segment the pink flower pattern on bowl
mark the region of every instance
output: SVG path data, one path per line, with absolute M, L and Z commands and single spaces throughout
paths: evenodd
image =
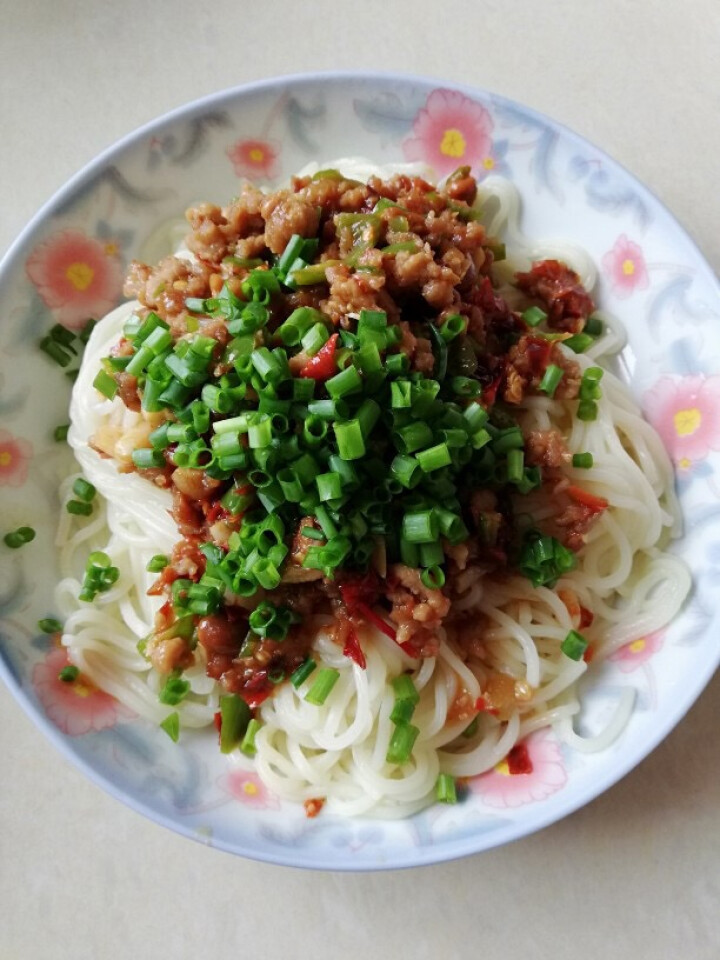
M 439 177 L 446 176 L 462 164 L 479 168 L 479 172 L 486 173 L 493 169 L 496 163 L 492 153 L 492 140 L 493 120 L 485 107 L 455 91 L 439 89 L 430 94 L 424 106 L 415 117 L 413 125 L 413 136 L 404 141 L 403 148 L 406 159 L 410 161 L 424 161 L 432 166 Z
M 681 469 L 688 469 L 692 463 L 707 457 L 711 450 L 720 451 L 720 376 L 705 377 L 696 375 L 678 379 L 663 377 L 644 395 L 643 406 L 646 416 L 660 436 L 670 456 Z
M 649 285 L 649 278 L 645 259 L 641 248 L 634 242 L 628 239 L 627 235 L 623 234 L 618 237 L 612 249 L 605 254 L 602 259 L 602 267 L 610 281 L 613 292 L 618 298 L 627 298 L 637 290 L 647 289 Z
M 132 719 L 133 714 L 110 695 L 100 690 L 82 672 L 73 682 L 65 682 L 59 678 L 60 672 L 70 664 L 66 648 L 53 648 L 43 661 L 35 665 L 32 675 L 32 681 L 35 692 L 50 720 L 63 732 L 72 737 L 112 727 L 121 719 Z
M 234 769 L 221 779 L 221 787 L 236 800 L 247 806 L 257 809 L 279 809 L 280 803 L 276 795 L 269 790 L 255 773 L 240 769 Z
M 662 647 L 665 630 L 652 632 L 631 642 L 622 647 L 608 658 L 615 663 L 621 671 L 627 673 L 636 669 L 648 661 Z
M 32 456 L 32 446 L 28 441 L 14 436 L 7 431 L 0 429 L 0 486 L 6 485 L 16 487 L 22 486 L 27 478 L 29 461 Z
M 123 270 L 116 245 L 110 241 L 102 242 L 79 231 L 69 229 L 52 235 L 36 246 L 26 263 L 27 273 L 47 306 L 51 309 L 56 320 L 72 329 L 82 328 L 88 319 L 102 316 L 115 306 L 122 292 Z
M 279 150 L 277 146 L 265 140 L 254 139 L 238 140 L 228 148 L 226 152 L 233 165 L 237 177 L 262 178 L 272 179 L 276 174 Z
M 532 802 L 543 800 L 560 790 L 567 782 L 567 774 L 559 745 L 553 736 L 544 730 L 529 736 L 520 746 L 526 753 L 525 760 L 530 772 L 512 773 L 507 758 L 498 763 L 493 769 L 469 780 L 468 785 L 471 792 L 479 795 L 487 805 L 497 808 L 514 808 Z

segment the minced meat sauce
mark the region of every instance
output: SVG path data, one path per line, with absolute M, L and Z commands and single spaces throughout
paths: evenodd
M 308 309 L 325 330 L 322 347 L 296 342 L 286 350 L 290 377 L 314 379 L 318 397 L 326 381 L 341 372 L 365 311 L 384 315 L 387 328 L 398 328 L 380 351 L 383 362 L 398 354 L 411 390 L 433 382 L 453 406 L 453 417 L 477 403 L 487 412 L 493 436 L 517 423 L 514 411 L 528 393 L 536 393 L 551 364 L 561 372 L 554 396 L 570 402 L 578 396 L 580 369 L 552 334 L 580 334 L 594 307 L 574 271 L 558 261 L 541 261 L 516 278 L 514 301 L 543 311 L 542 329 L 530 325 L 494 285 L 492 267 L 503 246 L 487 237 L 474 208 L 478 186 L 464 167 L 441 188 L 406 174 L 360 183 L 332 171 L 293 179 L 289 188 L 266 193 L 247 183 L 226 208 L 204 203 L 186 212 L 192 230 L 186 242 L 195 259 L 169 257 L 155 266 L 132 263 L 124 292 L 140 302 L 139 322 L 154 313 L 171 335 L 171 348 L 197 337 L 211 341 L 202 384 L 216 385 L 236 368 L 236 333 L 220 305 L 229 298 L 238 310 L 255 298 L 265 310 L 265 325 L 252 333 L 252 347 L 284 347 L 277 330 L 298 310 Z M 362 667 L 368 626 L 384 631 L 414 657 L 430 657 L 437 653 L 441 626 L 469 655 L 481 649 L 482 622 L 453 617 L 451 601 L 474 579 L 516 571 L 520 536 L 515 519 L 519 491 L 497 474 L 475 484 L 469 473 L 455 472 L 464 537 L 440 537 L 442 550 L 433 560 L 434 580 L 404 560 L 394 532 L 381 524 L 362 535 L 367 549 L 348 554 L 334 569 L 306 563 L 331 537 L 313 513 L 273 506 L 283 521 L 285 554 L 279 566 L 280 584 L 239 591 L 223 590 L 222 601 L 193 616 L 193 631 L 173 633 L 174 625 L 187 620 L 172 584 L 200 584 L 208 566 L 208 544 L 227 556 L 249 515 L 257 521 L 258 489 L 249 470 L 206 470 L 202 458 L 193 465 L 177 464 L 178 442 L 162 447 L 163 462 L 137 468 L 151 481 L 172 491 L 172 515 L 182 536 L 151 592 L 165 598 L 146 654 L 163 673 L 187 666 L 196 643 L 204 647 L 208 675 L 255 707 L 307 658 L 321 615 L 339 645 Z M 574 552 L 603 505 L 567 494 L 563 472 L 570 458 L 557 431 L 536 431 L 523 438 L 524 467 L 536 470 L 534 486 L 548 492 L 557 509 L 544 528 Z M 123 404 L 141 410 L 148 381 L 125 370 L 122 362 L 140 349 L 129 334 L 114 347 L 111 368 Z M 250 615 L 264 601 L 288 612 L 285 637 L 260 636 L 250 628 Z M 248 378 L 244 395 L 229 412 L 212 410 L 204 438 L 212 437 L 212 423 L 258 407 L 258 395 Z M 298 457 L 305 450 L 304 414 L 290 424 Z M 274 271 L 279 280 L 265 286 L 247 283 L 253 276 Z M 167 404 L 158 419 L 178 423 L 181 408 Z M 304 252 L 296 263 L 279 267 L 291 244 Z M 452 339 L 439 335 L 449 321 L 460 331 Z M 227 506 L 231 489 L 242 499 L 242 509 Z M 377 440 L 376 457 L 393 458 Z M 378 510 L 386 518 L 395 501 Z M 451 427 L 442 436 L 457 443 Z M 364 384 L 371 376 L 359 365 Z M 283 385 L 272 391 L 283 400 Z M 199 386 L 188 402 L 201 398 Z

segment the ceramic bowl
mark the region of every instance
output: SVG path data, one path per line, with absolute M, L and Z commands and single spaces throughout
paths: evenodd
M 210 845 L 259 860 L 304 867 L 354 870 L 416 866 L 470 854 L 510 841 L 560 819 L 595 797 L 634 767 L 679 721 L 710 678 L 720 658 L 720 633 L 714 587 L 720 580 L 720 296 L 716 279 L 689 237 L 650 192 L 602 151 L 544 116 L 484 91 L 403 76 L 335 74 L 282 78 L 223 92 L 177 110 L 125 138 L 79 173 L 41 210 L 11 249 L 0 270 L 0 533 L 27 522 L 38 531 L 34 542 L 15 552 L 0 544 L 0 671 L 16 697 L 50 739 L 100 785 L 148 817 Z M 596 755 L 570 752 L 547 730 L 528 741 L 533 773 L 511 776 L 497 768 L 471 781 L 463 804 L 437 805 L 405 821 L 313 819 L 269 793 L 254 775 L 229 769 L 208 735 L 173 744 L 161 729 L 130 717 L 107 695 L 94 691 L 80 695 L 56 676 L 65 656 L 35 624 L 52 613 L 59 478 L 70 467 L 66 448 L 52 439 L 55 426 L 66 421 L 70 379 L 38 346 L 55 323 L 77 331 L 89 316 L 101 316 L 122 300 L 122 277 L 131 258 L 156 259 L 172 246 L 167 226 L 197 199 L 227 202 L 243 177 L 278 184 L 309 162 L 354 154 L 382 163 L 409 160 L 427 161 L 441 176 L 465 162 L 479 178 L 499 173 L 517 184 L 523 199 L 522 228 L 532 236 L 569 238 L 588 249 L 599 268 L 599 302 L 625 322 L 629 337 L 620 368 L 674 461 L 686 533 L 672 548 L 690 564 L 694 585 L 690 600 L 671 627 L 626 646 L 592 675 L 585 692 L 591 719 L 608 715 L 627 685 L 637 692 L 630 724 L 612 747 Z

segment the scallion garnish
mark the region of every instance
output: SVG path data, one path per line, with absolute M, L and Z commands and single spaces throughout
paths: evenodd
M 396 724 L 391 737 L 386 756 L 386 761 L 391 764 L 395 764 L 402 765 L 410 760 L 414 744 L 420 732 L 419 728 L 406 722 Z
M 58 677 L 63 683 L 71 683 L 76 680 L 80 673 L 79 669 L 73 665 L 69 665 L 60 670 Z
M 220 748 L 222 753 L 229 753 L 240 744 L 245 734 L 251 718 L 250 709 L 245 700 L 236 694 L 226 694 L 219 698 L 220 713 L 221 717 L 220 724 Z
M 79 516 L 87 516 L 92 515 L 93 509 L 92 503 L 79 500 L 71 499 L 66 504 L 66 511 L 71 514 Z
M 171 712 L 159 725 L 167 734 L 173 742 L 178 742 L 180 730 L 180 718 L 178 712 Z
M 159 693 L 158 698 L 162 704 L 174 706 L 183 701 L 190 691 L 190 683 L 180 677 L 178 673 L 173 673 L 169 675 Z
M 5 545 L 12 549 L 17 549 L 28 543 L 32 542 L 35 539 L 36 533 L 34 529 L 28 526 L 24 526 L 8 533 L 2 538 Z
M 588 643 L 582 635 L 575 630 L 571 630 L 564 639 L 561 645 L 561 650 L 564 655 L 573 660 L 578 661 L 582 659 L 588 647 Z
M 444 803 L 451 804 L 457 803 L 457 791 L 455 778 L 451 774 L 440 773 L 437 779 L 435 789 L 435 795 L 437 800 Z
M 307 658 L 291 675 L 290 680 L 291 683 L 296 689 L 300 687 L 316 668 L 316 663 L 311 658 Z
M 78 499 L 87 503 L 93 500 L 96 494 L 96 488 L 82 477 L 78 477 L 73 484 L 73 492 Z
M 522 315 L 523 320 L 529 327 L 536 327 L 547 320 L 547 314 L 539 306 L 532 306 L 524 311 Z
M 593 456 L 591 452 L 581 452 L 573 455 L 572 460 L 572 467 L 583 469 L 588 469 L 592 468 L 594 461 Z
M 324 704 L 328 696 L 337 682 L 340 676 L 339 671 L 333 668 L 325 667 L 319 669 L 317 675 L 310 688 L 306 694 L 304 699 L 309 703 L 320 706 Z

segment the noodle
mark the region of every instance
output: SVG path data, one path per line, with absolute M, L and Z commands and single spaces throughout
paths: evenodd
M 563 434 L 570 454 L 593 451 L 592 471 L 572 470 L 592 495 L 606 499 L 609 505 L 589 531 L 577 568 L 562 576 L 554 588 L 536 587 L 519 575 L 480 580 L 472 571 L 458 575 L 460 594 L 453 609 L 483 618 L 483 657 L 464 654 L 450 637 L 443 638 L 436 656 L 416 660 L 377 629 L 364 647 L 366 668 L 352 661 L 333 640 L 327 618 L 317 617 L 312 654 L 319 666 L 337 669 L 340 677 L 321 707 L 305 701 L 312 677 L 298 687 L 284 683 L 259 708 L 254 767 L 266 786 L 290 802 L 324 799 L 327 811 L 346 816 L 405 817 L 430 803 L 439 772 L 470 778 L 495 767 L 522 737 L 549 725 L 569 747 L 585 752 L 604 749 L 623 731 L 634 705 L 633 691 L 624 690 L 613 717 L 601 733 L 584 739 L 572 727 L 580 708 L 576 687 L 588 665 L 561 654 L 560 645 L 574 624 L 562 592 L 570 592 L 595 618 L 585 631 L 596 660 L 673 620 L 690 588 L 687 568 L 664 549 L 680 524 L 670 465 L 657 436 L 642 418 L 628 389 L 607 371 L 595 421 L 574 418 L 566 401 L 535 395 L 525 397 L 517 413 L 524 434 L 555 428 Z M 158 553 L 170 554 L 178 538 L 169 491 L 152 485 L 135 472 L 120 473 L 114 460 L 100 456 L 89 442 L 104 431 L 124 438 L 144 430 L 142 415 L 128 410 L 119 399 L 102 400 L 91 385 L 103 357 L 109 355 L 135 305 L 120 306 L 97 325 L 88 344 L 72 398 L 69 440 L 83 473 L 103 497 L 87 521 L 62 513 L 57 539 L 62 577 L 56 589 L 56 605 L 65 618 L 63 641 L 80 670 L 136 714 L 157 724 L 170 712 L 158 699 L 161 679 L 137 646 L 150 633 L 164 597 L 147 595 L 156 577 L 145 570 L 149 560 Z M 585 252 L 566 244 L 529 242 L 519 230 L 519 199 L 512 185 L 491 177 L 481 185 L 488 234 L 505 236 L 514 259 L 497 265 L 500 281 L 538 259 L 557 257 L 572 265 L 588 288 L 595 284 L 595 268 Z M 393 677 L 409 672 L 419 696 L 412 722 L 420 730 L 409 762 L 399 767 L 385 760 L 392 733 Z M 175 707 L 183 728 L 208 728 L 218 707 L 218 685 L 205 674 L 204 649 L 198 644 L 194 664 L 183 672 L 191 693 Z M 470 719 L 458 704 L 480 699 L 493 672 L 516 679 L 514 705 L 499 716 L 481 712 L 475 737 L 462 737 Z M 86 558 L 90 550 L 103 550 L 121 573 L 117 583 L 91 605 L 77 602 Z M 583 370 L 623 345 L 623 334 L 616 322 L 604 315 L 604 333 L 577 362 Z M 548 507 L 532 492 L 527 497 L 527 512 L 541 520 Z M 361 180 L 376 171 L 371 167 L 347 172 Z M 72 477 L 60 492 L 68 498 Z M 236 753 L 231 762 L 251 763 Z

